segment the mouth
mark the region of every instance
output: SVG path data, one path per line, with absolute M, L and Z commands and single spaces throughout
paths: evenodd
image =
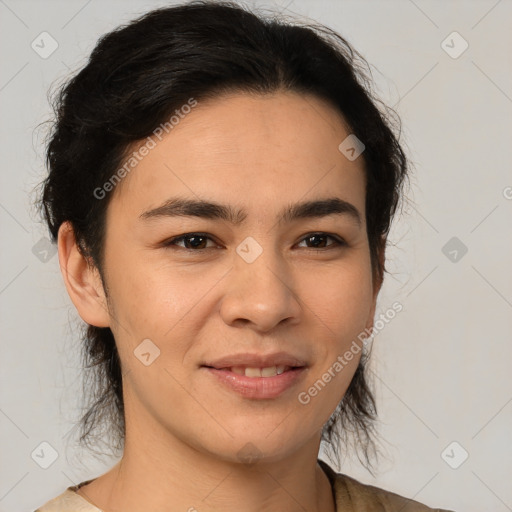
M 224 367 L 217 367 L 204 365 L 204 367 L 216 370 L 229 372 L 234 374 L 251 378 L 267 378 L 282 374 L 286 372 L 293 371 L 304 367 L 302 366 L 298 366 L 278 365 L 263 367 L 238 366 Z
M 222 389 L 232 392 L 247 399 L 262 400 L 275 399 L 298 385 L 298 383 L 304 379 L 307 367 L 305 365 L 301 366 L 282 365 L 262 366 L 247 366 L 243 365 L 218 367 L 207 365 L 203 365 L 200 369 L 207 372 L 208 375 L 213 378 L 213 382 L 222 387 Z

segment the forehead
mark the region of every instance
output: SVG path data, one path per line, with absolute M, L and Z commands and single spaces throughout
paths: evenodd
M 350 201 L 364 214 L 365 185 L 364 160 L 360 157 L 352 161 L 346 158 L 338 147 L 350 133 L 344 120 L 335 108 L 314 96 L 288 92 L 281 92 L 267 95 L 254 95 L 235 93 L 197 104 L 179 117 L 174 116 L 172 129 L 159 138 L 151 135 L 152 143 L 142 142 L 151 147 L 118 184 L 110 207 L 111 215 L 138 216 L 149 208 L 158 206 L 169 197 L 179 196 L 194 199 L 210 199 L 218 202 L 243 206 L 245 211 L 260 218 L 281 210 L 283 204 L 333 195 Z M 133 150 L 140 155 L 140 145 Z

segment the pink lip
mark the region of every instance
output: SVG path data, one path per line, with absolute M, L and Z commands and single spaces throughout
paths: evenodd
M 203 363 L 203 366 L 211 367 L 217 369 L 232 368 L 230 367 L 239 366 L 260 368 L 283 365 L 283 366 L 300 367 L 306 366 L 306 362 L 286 352 L 279 352 L 277 353 L 269 354 L 265 355 L 252 353 L 244 353 L 229 355 L 213 361 Z
M 246 398 L 261 399 L 270 399 L 275 398 L 298 382 L 304 374 L 306 369 L 304 366 L 286 371 L 281 374 L 270 377 L 248 377 L 234 373 L 227 368 L 220 369 L 203 366 L 202 368 L 219 380 L 222 384 Z M 259 364 L 254 367 L 265 367 Z M 266 364 L 266 366 L 273 366 L 273 364 Z

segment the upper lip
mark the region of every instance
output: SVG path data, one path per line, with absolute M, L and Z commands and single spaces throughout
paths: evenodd
M 229 355 L 218 359 L 207 361 L 201 365 L 211 367 L 218 369 L 234 367 L 239 366 L 244 367 L 263 368 L 275 366 L 280 366 L 301 367 L 306 366 L 306 362 L 303 360 L 288 353 L 282 352 L 264 355 L 253 353 L 242 353 Z

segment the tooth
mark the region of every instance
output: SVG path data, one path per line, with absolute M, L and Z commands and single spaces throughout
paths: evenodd
M 280 365 L 276 367 L 276 373 L 279 375 L 283 373 L 286 367 L 284 365 Z
M 270 367 L 262 368 L 261 372 L 261 376 L 264 377 L 269 377 L 274 376 L 277 374 L 277 370 L 276 366 L 274 366 Z
M 245 371 L 243 367 L 234 367 L 230 368 L 230 371 L 236 374 L 241 375 L 245 375 Z
M 261 370 L 260 368 L 256 368 L 246 367 L 245 370 L 245 376 L 250 377 L 261 377 Z

